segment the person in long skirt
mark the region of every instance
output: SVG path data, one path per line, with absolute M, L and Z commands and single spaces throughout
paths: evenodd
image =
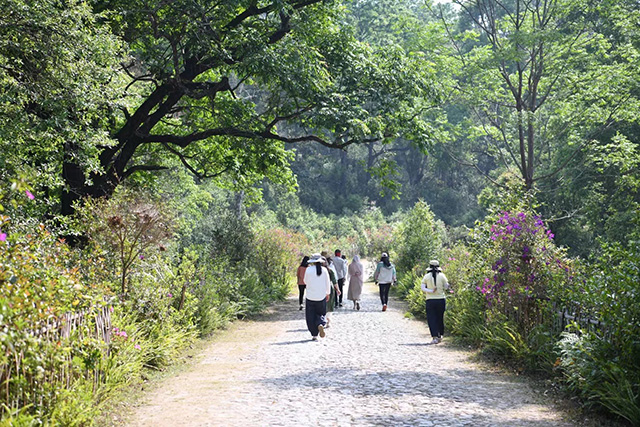
M 304 281 L 306 285 L 306 311 L 305 316 L 308 329 L 312 336 L 312 341 L 317 341 L 319 336 L 324 338 L 325 334 L 327 303 L 329 299 L 331 286 L 328 270 L 322 265 L 327 261 L 319 254 L 314 254 L 308 261 L 309 266 L 305 272 Z
M 428 324 L 432 338 L 431 344 L 437 344 L 441 342 L 444 334 L 444 314 L 446 307 L 445 291 L 449 286 L 448 280 L 440 268 L 438 260 L 432 260 L 422 281 L 421 288 L 426 296 L 426 301 L 425 305 Z
M 354 305 L 354 309 L 360 310 L 360 300 L 363 287 L 364 275 L 364 269 L 362 264 L 358 255 L 355 255 L 352 262 L 348 267 L 349 284 L 348 289 L 348 293 L 347 298 L 352 301 Z

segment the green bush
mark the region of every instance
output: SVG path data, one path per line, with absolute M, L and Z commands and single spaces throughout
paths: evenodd
M 598 260 L 591 265 L 583 282 L 573 289 L 572 295 L 577 304 L 581 304 L 588 315 L 605 325 L 595 331 L 575 325 L 576 333 L 566 333 L 558 345 L 561 353 L 560 367 L 565 376 L 568 388 L 581 397 L 588 406 L 603 407 L 636 425 L 640 424 L 640 337 L 640 293 L 637 288 L 640 281 L 640 243 L 635 232 L 626 248 L 620 245 L 604 245 Z
M 419 201 L 414 206 L 404 217 L 402 222 L 397 228 L 394 241 L 395 247 L 395 251 L 397 255 L 395 264 L 399 274 L 411 271 L 416 267 L 420 268 L 425 271 L 430 259 L 438 259 L 442 251 L 442 244 L 444 233 L 444 227 L 435 220 L 435 217 L 428 205 L 424 201 Z

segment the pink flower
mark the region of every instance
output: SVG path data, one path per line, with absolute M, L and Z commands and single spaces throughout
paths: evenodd
M 7 235 L 8 234 L 0 232 L 0 241 L 6 241 Z
M 34 200 L 35 198 L 33 194 L 28 190 L 25 190 L 26 195 L 29 199 Z
M 139 350 L 141 349 L 140 345 L 136 344 L 135 346 L 134 344 L 134 349 Z

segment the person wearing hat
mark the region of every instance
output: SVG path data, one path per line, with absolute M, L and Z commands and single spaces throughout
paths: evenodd
M 325 333 L 327 305 L 330 294 L 331 284 L 328 271 L 323 265 L 327 260 L 319 254 L 314 254 L 308 261 L 308 267 L 305 272 L 304 281 L 306 285 L 306 311 L 305 316 L 308 329 L 312 336 L 312 341 L 317 341 L 319 336 L 325 338 Z
M 438 260 L 432 260 L 421 283 L 421 288 L 426 296 L 426 301 L 425 305 L 428 324 L 432 338 L 431 344 L 437 344 L 441 342 L 444 334 L 444 314 L 446 307 L 445 295 L 444 291 L 449 288 L 449 284 L 447 278 L 440 268 Z
M 374 275 L 374 281 L 379 287 L 380 297 L 382 305 L 382 311 L 386 311 L 387 309 L 389 291 L 391 286 L 397 282 L 395 266 L 390 261 L 387 253 L 383 253 L 380 261 L 377 265 Z

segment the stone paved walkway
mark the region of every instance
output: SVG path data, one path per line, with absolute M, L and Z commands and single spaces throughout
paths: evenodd
M 270 314 L 257 321 L 241 322 L 215 339 L 190 370 L 171 378 L 147 395 L 127 425 L 134 426 L 383 426 L 572 426 L 554 408 L 545 404 L 523 379 L 493 372 L 471 361 L 470 354 L 445 342 L 439 345 L 427 345 L 430 339 L 425 322 L 406 319 L 399 303 L 391 300 L 388 312 L 381 312 L 376 286 L 367 283 L 363 297 L 363 308 L 358 312 L 352 310 L 350 302 L 334 313 L 325 339 L 312 343 L 304 321 L 304 311 L 297 311 L 297 297 L 275 306 Z

